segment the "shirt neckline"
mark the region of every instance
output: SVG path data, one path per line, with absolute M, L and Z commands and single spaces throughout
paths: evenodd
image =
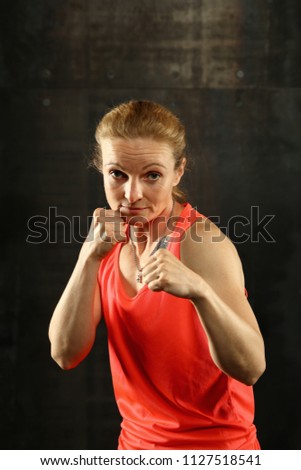
M 149 290 L 146 284 L 133 296 L 129 296 L 126 291 L 126 288 L 123 281 L 120 269 L 120 262 L 119 264 L 121 250 L 124 243 L 120 243 L 118 247 L 117 254 L 115 258 L 114 268 L 115 270 L 115 287 L 117 294 L 122 296 L 126 301 L 130 302 L 134 301 L 141 295 Z M 183 215 L 189 206 L 191 206 L 186 202 L 182 205 L 183 207 L 181 212 L 176 223 L 174 230 L 175 231 L 177 227 L 180 222 L 180 218 L 184 216 Z M 170 245 L 170 241 L 165 248 L 168 249 Z

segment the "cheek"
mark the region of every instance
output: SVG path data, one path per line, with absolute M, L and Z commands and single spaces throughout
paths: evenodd
M 164 185 L 162 185 L 162 190 L 163 188 L 167 191 L 172 191 L 173 187 L 177 185 L 178 183 L 178 177 L 175 175 L 170 175 L 170 177 L 166 180 Z
M 104 181 L 104 189 L 107 201 L 110 203 L 111 203 L 118 199 L 118 195 L 120 191 L 117 190 L 116 187 L 112 182 Z
M 117 192 L 118 192 L 118 188 L 120 188 L 120 184 L 119 186 L 114 180 L 109 177 L 104 177 L 104 178 L 103 182 L 105 191 L 112 192 L 112 193 Z

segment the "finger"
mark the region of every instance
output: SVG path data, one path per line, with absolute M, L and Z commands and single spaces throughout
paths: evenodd
M 93 212 L 93 218 L 95 218 L 99 216 L 104 210 L 103 208 L 96 208 Z
M 146 275 L 149 272 L 157 267 L 157 259 L 153 257 L 150 257 L 148 261 L 146 262 L 142 268 L 142 273 Z
M 105 230 L 102 232 L 100 232 L 99 236 L 102 241 L 109 243 L 114 243 L 114 240 L 112 236 L 108 235 L 106 231 Z
M 120 211 L 116 210 L 98 208 L 93 212 L 94 220 L 94 227 L 99 226 L 100 228 L 99 238 L 104 241 L 113 243 L 127 241 L 127 225 L 124 217 L 121 216 Z
M 118 224 L 118 225 L 110 223 L 106 223 L 104 227 L 104 231 L 105 231 L 108 237 L 110 237 L 117 242 L 127 241 L 127 229 L 126 224 Z
M 96 216 L 99 222 L 102 223 L 114 223 L 119 224 L 126 223 L 126 219 L 125 217 L 121 215 L 120 211 L 116 210 L 105 209 L 101 209 L 98 211 L 96 211 Z
M 100 228 L 100 224 L 97 221 L 98 214 L 101 209 L 99 208 L 93 212 L 93 218 L 90 225 L 88 233 L 86 239 L 86 241 L 92 241 L 96 238 L 99 237 Z
M 169 271 L 168 266 L 160 261 L 156 260 L 158 261 L 150 265 L 150 264 L 145 268 L 146 267 L 143 268 L 142 273 L 144 281 L 148 284 L 154 281 L 160 281 L 161 285 L 161 287 L 166 283 L 168 279 L 170 274 Z
M 153 269 L 155 270 L 151 270 L 146 273 L 144 271 L 142 272 L 143 280 L 148 286 L 151 282 L 158 280 L 157 279 L 159 278 L 159 274 L 157 270 L 158 269 Z
M 155 292 L 158 292 L 163 290 L 163 288 L 159 279 L 156 279 L 148 283 L 148 288 L 151 290 Z

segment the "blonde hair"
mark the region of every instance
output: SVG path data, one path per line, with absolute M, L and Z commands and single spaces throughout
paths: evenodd
M 185 157 L 186 140 L 184 127 L 178 118 L 173 113 L 163 106 L 148 100 L 139 101 L 131 100 L 115 107 L 105 114 L 98 124 L 95 133 L 95 138 L 97 143 L 91 163 L 98 171 L 102 172 L 102 159 L 101 140 L 105 138 L 122 138 L 126 139 L 141 138 L 152 138 L 158 141 L 163 141 L 169 144 L 172 150 L 175 161 L 175 170 L 179 167 Z M 186 194 L 177 186 L 173 188 L 173 196 L 175 200 L 181 203 L 186 202 Z

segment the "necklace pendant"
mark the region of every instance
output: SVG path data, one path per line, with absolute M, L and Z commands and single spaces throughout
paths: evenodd
M 139 270 L 137 274 L 137 278 L 136 279 L 138 283 L 142 283 L 142 272 Z

